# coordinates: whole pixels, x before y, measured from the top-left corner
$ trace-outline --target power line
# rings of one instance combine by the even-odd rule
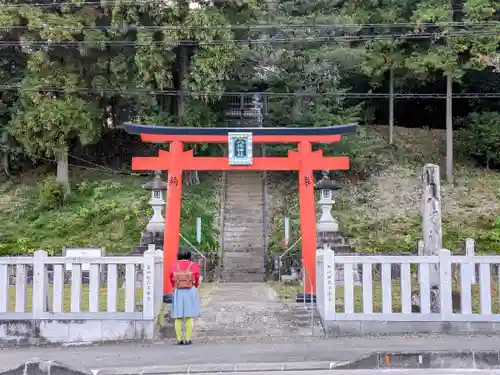
[[[490,36],[499,36],[499,31],[470,31],[464,30],[459,32],[439,33],[399,34],[384,34],[379,35],[373,34],[318,37],[302,38],[281,38],[259,39],[222,40],[202,41],[190,40],[138,42],[140,41],[101,40],[71,41],[62,41],[58,42],[50,41],[0,41],[0,47],[10,47],[14,46],[27,47],[63,47],[67,48],[99,46],[116,46],[120,47],[129,46],[174,46],[183,45],[187,46],[210,45],[261,44],[292,43],[346,42],[354,42],[376,40],[407,40],[430,39],[438,40],[453,37],[458,37],[477,36],[481,37]]]
[[[475,27],[500,26],[500,21],[481,21],[477,22],[471,21],[464,21],[460,22],[419,23],[402,22],[404,23],[373,23],[351,24],[347,23],[321,24],[241,24],[214,26],[190,25],[171,25],[165,26],[137,25],[115,26],[105,26],[71,25],[55,26],[43,24],[37,25],[21,25],[0,26],[0,30],[36,29],[51,30],[62,30],[83,31],[87,30],[106,31],[122,31],[145,30],[153,31],[170,30],[252,30],[259,31],[273,29],[285,30],[304,29],[327,29],[350,28],[362,29],[363,28],[411,28],[418,29],[444,27]]]
[[[342,91],[318,93],[320,92],[300,92],[296,93],[278,92],[226,92],[204,91],[188,91],[166,90],[158,90],[143,88],[114,89],[110,88],[83,88],[79,87],[69,88],[45,87],[30,87],[24,88],[18,85],[0,85],[0,90],[17,90],[21,92],[41,92],[76,93],[101,94],[108,93],[113,94],[154,95],[177,96],[191,97],[195,98],[200,97],[239,97],[243,96],[250,97],[258,95],[264,98],[281,98],[281,99],[298,97],[309,98],[318,98],[322,97],[329,98],[339,97],[365,99],[376,98],[389,98],[391,94],[385,93],[354,93]],[[446,98],[446,94],[436,93],[395,93],[393,98],[400,99],[423,98],[432,99],[441,99]],[[490,93],[481,93],[471,92],[469,93],[454,93],[452,97],[458,99],[493,99],[500,98],[500,92]]]
[[[53,1],[55,2],[24,3],[10,4],[1,4],[0,8],[7,7],[19,8],[24,7],[36,7],[40,8],[60,6],[73,6],[78,7],[87,6],[104,7],[112,5],[134,6],[149,5],[163,5],[169,8],[174,8],[168,2],[168,0],[118,0],[111,0],[105,1],[91,1],[69,2],[66,1],[62,2]],[[266,4],[273,5],[281,5],[278,0],[266,0]],[[227,4],[228,0],[211,0],[212,4],[222,3],[223,4]],[[453,6],[451,11],[463,11],[461,6]]]
[[[106,166],[103,166],[94,162],[90,161],[84,159],[68,153],[68,155],[69,157],[82,162],[86,163],[90,165],[93,165],[106,171],[118,174],[122,173],[129,174],[134,172],[126,171],[121,169],[117,170],[110,168]]]
[[[103,172],[115,175],[121,175],[144,176],[150,175],[153,173],[140,173],[129,171],[119,170],[115,170],[111,168],[92,162],[86,160],[72,155],[67,155],[81,161],[98,166],[96,167],[91,167],[69,163],[68,162],[68,166],[88,170]],[[0,150],[13,154],[21,156],[26,156],[36,160],[41,160],[53,164],[58,163],[54,160],[43,156],[29,154],[14,148],[4,145],[0,144]]]

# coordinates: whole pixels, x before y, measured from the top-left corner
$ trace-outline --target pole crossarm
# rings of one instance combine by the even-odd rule
[[[229,164],[228,157],[195,157],[192,150],[183,151],[181,155],[174,155],[168,151],[160,150],[158,157],[132,157],[132,169],[137,171],[148,170],[168,170],[174,167],[183,170],[188,170],[209,171],[213,170],[230,171],[242,171],[246,170],[265,171],[292,171],[301,169],[302,161],[301,156],[297,151],[289,150],[287,157],[259,157],[253,158],[252,165],[245,165],[241,166]],[[318,150],[308,154],[307,162],[315,170],[321,170],[325,169],[334,170],[349,170],[349,157],[342,156],[332,157],[325,157],[322,150]]]

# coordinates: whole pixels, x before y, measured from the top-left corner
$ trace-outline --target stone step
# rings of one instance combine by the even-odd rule
[[[224,258],[231,259],[233,258],[238,259],[249,259],[247,260],[258,258],[262,258],[264,257],[264,253],[263,249],[256,250],[254,249],[255,250],[243,251],[227,251],[227,250],[223,253]]]
[[[247,215],[240,213],[237,214],[230,214],[224,215],[224,220],[227,220],[224,224],[224,228],[241,228],[243,229],[251,227],[264,227],[264,221],[263,217],[260,217],[260,213],[256,213]]]
[[[259,257],[251,258],[233,258],[223,257],[222,262],[223,260],[223,263],[226,268],[232,266],[242,268],[240,267],[253,268],[258,268],[262,267],[265,263],[264,257],[262,256],[257,256]]]
[[[259,257],[249,258],[235,258],[223,257],[223,261],[224,265],[235,265],[233,266],[240,265],[250,268],[251,267],[259,267],[263,265],[264,265],[265,261],[263,256],[257,256]]]
[[[264,263],[249,264],[249,263],[226,262],[223,262],[223,269],[225,272],[250,273],[260,273],[264,272]]]
[[[265,281],[265,277],[264,273],[260,274],[232,274],[222,273],[221,277],[221,281],[224,282],[261,282]]]
[[[264,240],[260,241],[260,244],[256,244],[254,239],[246,241],[237,240],[239,241],[226,241],[224,244],[225,250],[226,252],[243,253],[248,252],[261,255],[264,254],[264,251],[257,251],[249,250],[247,249],[252,248],[257,245],[262,245],[262,249],[264,246]]]
[[[242,196],[240,197],[225,197],[228,202],[225,206],[227,209],[243,207],[248,211],[251,211],[252,209],[256,210],[263,207],[263,197],[258,198],[254,198],[246,196]]]
[[[244,248],[253,247],[264,247],[264,236],[260,235],[258,239],[257,237],[258,233],[262,233],[262,230],[255,229],[253,232],[244,232],[228,231],[224,233],[225,239],[224,244],[232,243],[235,245],[239,245],[238,247]]]
[[[240,245],[237,249],[230,251],[232,250],[225,250],[224,255],[232,256],[230,254],[235,253],[234,257],[235,256],[241,256],[238,254],[242,254],[242,253],[250,255],[262,255],[263,257],[264,251],[264,246],[258,246],[257,247],[255,243],[245,246]]]
[[[232,234],[226,234],[225,237],[224,246],[226,250],[242,249],[246,249],[249,247],[256,247],[254,246],[264,247],[265,242],[263,236],[259,240],[249,234],[245,235],[239,234],[240,235]]]
[[[264,248],[264,241],[258,241],[261,243],[256,243],[255,239],[237,239],[239,240],[231,241],[226,241],[224,244],[225,251],[232,252],[254,252],[246,249],[256,246],[260,245]],[[259,253],[263,255],[263,251]]]
[[[242,206],[228,208],[226,207],[224,215],[224,219],[231,220],[225,224],[229,224],[234,221],[238,223],[242,221],[240,220],[248,221],[248,218],[256,219],[262,221],[263,217],[262,209],[253,209],[255,208],[250,209],[241,205]]]
[[[331,249],[332,250],[337,254],[337,253],[344,254],[348,254],[352,253],[352,248],[350,245],[346,244],[340,245],[342,244],[339,244],[332,246]]]
[[[262,235],[259,239],[249,233],[243,234],[227,233],[225,236],[224,247],[229,250],[230,248],[227,246],[231,245],[231,249],[236,249],[234,248],[241,249],[245,249],[249,247],[254,247],[258,246],[260,247],[264,247],[264,239]]]
[[[262,180],[262,172],[228,172],[226,175],[226,179],[227,181],[236,182],[245,182],[249,184],[255,184],[257,181]]]
[[[255,229],[251,231],[237,231],[229,230],[224,232],[225,238],[225,244],[230,241],[243,245],[240,247],[263,247],[264,239],[263,234],[258,235],[264,231],[257,228],[253,228]]]
[[[245,247],[251,246],[256,247],[259,243],[263,243],[264,239],[264,229],[256,227],[249,231],[239,230],[234,228],[223,232],[224,234],[226,242],[230,240],[243,243],[246,239],[251,241],[247,243],[246,242]]]
[[[241,256],[234,255],[228,256],[224,255],[222,258],[228,262],[239,262],[243,264],[248,263],[246,264],[259,263],[263,263],[265,259],[263,253],[259,254],[253,254],[250,256],[245,256],[245,252],[240,252]]]
[[[242,234],[251,233],[255,235],[258,235],[263,236],[263,225],[259,223],[259,225],[254,223],[249,223],[249,226],[238,225],[238,226],[234,224],[230,224],[230,226],[224,226],[224,233],[236,235],[237,234]]]
[[[251,201],[246,203],[247,204],[243,203],[239,205],[230,207],[226,206],[224,214],[224,219],[228,219],[231,223],[233,221],[240,222],[241,220],[248,221],[249,218],[260,220],[262,220],[263,216],[262,207],[253,208],[249,208],[248,205],[252,205]]]
[[[248,226],[238,225],[232,224],[224,227],[224,233],[235,235],[240,234],[244,235],[245,234],[253,234],[254,236],[260,234],[261,234],[262,237],[264,232],[264,227],[262,223],[250,223],[250,225]]]
[[[226,197],[242,197],[247,196],[253,198],[257,198],[259,199],[263,197],[262,181],[255,185],[243,184],[245,185],[238,184],[238,182],[233,182],[236,186],[231,187],[228,189],[226,189]]]

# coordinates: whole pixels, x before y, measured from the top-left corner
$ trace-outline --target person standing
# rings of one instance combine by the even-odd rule
[[[171,315],[175,320],[175,327],[177,342],[178,345],[190,345],[194,326],[194,318],[199,316],[201,311],[200,301],[197,290],[199,283],[200,274],[199,265],[195,262],[191,262],[191,252],[188,250],[179,250],[178,259],[176,263],[172,264],[170,270],[170,279],[173,289],[173,297]],[[183,335],[183,323],[185,323],[185,335]]]

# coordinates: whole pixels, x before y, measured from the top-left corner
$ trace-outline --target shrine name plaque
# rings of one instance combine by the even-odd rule
[[[252,138],[252,133],[233,132],[228,134],[228,140],[229,156],[228,157],[230,165],[251,165],[253,157],[252,153],[253,149]]]

